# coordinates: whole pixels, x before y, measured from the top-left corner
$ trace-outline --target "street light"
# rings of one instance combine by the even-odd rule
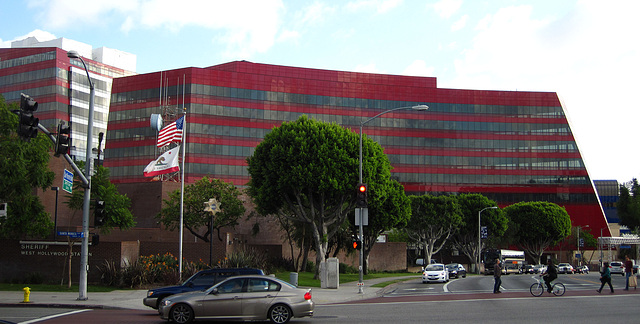
[[[578,226],[577,229],[577,249],[578,253],[577,253],[580,257],[578,260],[578,266],[581,266],[582,264],[582,260],[584,260],[583,254],[582,256],[580,253],[580,232],[582,228],[582,226]],[[588,225],[583,226],[586,228],[590,226]],[[585,246],[585,250],[586,252],[586,248]]]
[[[476,266],[477,274],[480,274],[480,265],[481,245],[481,214],[484,210],[491,209],[496,209],[499,207],[491,206],[493,207],[488,207],[484,208],[478,212],[478,241],[477,258],[477,262]]]
[[[359,183],[363,183],[363,170],[362,172],[363,164],[362,146],[363,136],[362,138],[363,130],[363,126],[370,121],[380,116],[393,111],[405,109],[420,110],[426,110],[430,108],[426,105],[416,105],[414,106],[408,106],[400,107],[388,110],[380,113],[360,123],[359,150]],[[359,289],[358,293],[363,293],[363,249],[360,249],[359,254],[359,281],[358,285]],[[363,222],[360,218],[359,227],[359,238],[362,243],[363,241]],[[362,219],[362,208],[360,208],[360,216]]]
[[[86,73],[90,88],[89,110],[88,115],[86,153],[85,172],[85,176],[89,183],[85,188],[83,206],[82,233],[83,231],[81,250],[80,274],[79,285],[79,295],[78,300],[87,300],[88,253],[89,223],[90,202],[91,190],[91,174],[93,158],[92,157],[92,140],[93,126],[94,104],[95,89],[90,77],[88,69],[86,64],[82,57],[75,51],[72,50],[67,52],[67,57],[78,59],[82,62]]]

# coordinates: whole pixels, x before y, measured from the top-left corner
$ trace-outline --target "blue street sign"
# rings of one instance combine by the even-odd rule
[[[80,238],[84,237],[84,232],[74,232],[62,231],[58,231],[57,234],[59,236],[68,236],[72,238]]]

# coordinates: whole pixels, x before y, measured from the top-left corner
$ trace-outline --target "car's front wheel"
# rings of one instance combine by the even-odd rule
[[[270,308],[269,313],[269,319],[271,323],[283,324],[288,322],[292,317],[292,313],[291,309],[287,306],[283,304],[276,304]]]
[[[191,323],[194,318],[194,314],[193,310],[189,305],[185,304],[176,304],[170,311],[169,316],[170,320],[176,323],[181,324]]]

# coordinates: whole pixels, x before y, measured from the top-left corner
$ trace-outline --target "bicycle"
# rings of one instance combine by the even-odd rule
[[[530,287],[530,292],[533,296],[538,297],[542,295],[546,289],[545,284],[539,279],[534,276],[534,280],[536,280],[536,283],[532,284]],[[564,295],[565,291],[565,287],[563,283],[553,281],[555,282],[552,285],[552,293],[556,296],[560,296]]]

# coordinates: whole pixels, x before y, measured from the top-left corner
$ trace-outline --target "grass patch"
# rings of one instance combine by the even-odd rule
[[[302,287],[320,287],[321,285],[320,280],[316,279],[313,279],[314,273],[308,272],[299,272],[298,275],[298,285]],[[406,276],[417,276],[417,273],[406,273],[371,273],[363,276],[363,280],[382,278],[388,278]],[[359,280],[359,274],[339,274],[339,283],[341,284],[350,282],[354,282]],[[288,282],[290,278],[290,272],[280,272],[276,273],[276,277],[280,279]],[[407,278],[406,280],[413,279],[411,278]]]
[[[71,288],[67,288],[67,285],[45,284],[20,284],[0,283],[0,291],[18,291],[23,292],[23,287],[29,287],[32,292],[38,291],[45,292],[79,292],[79,285],[72,285]],[[87,292],[109,292],[121,289],[116,287],[99,286],[93,285],[87,285]]]

